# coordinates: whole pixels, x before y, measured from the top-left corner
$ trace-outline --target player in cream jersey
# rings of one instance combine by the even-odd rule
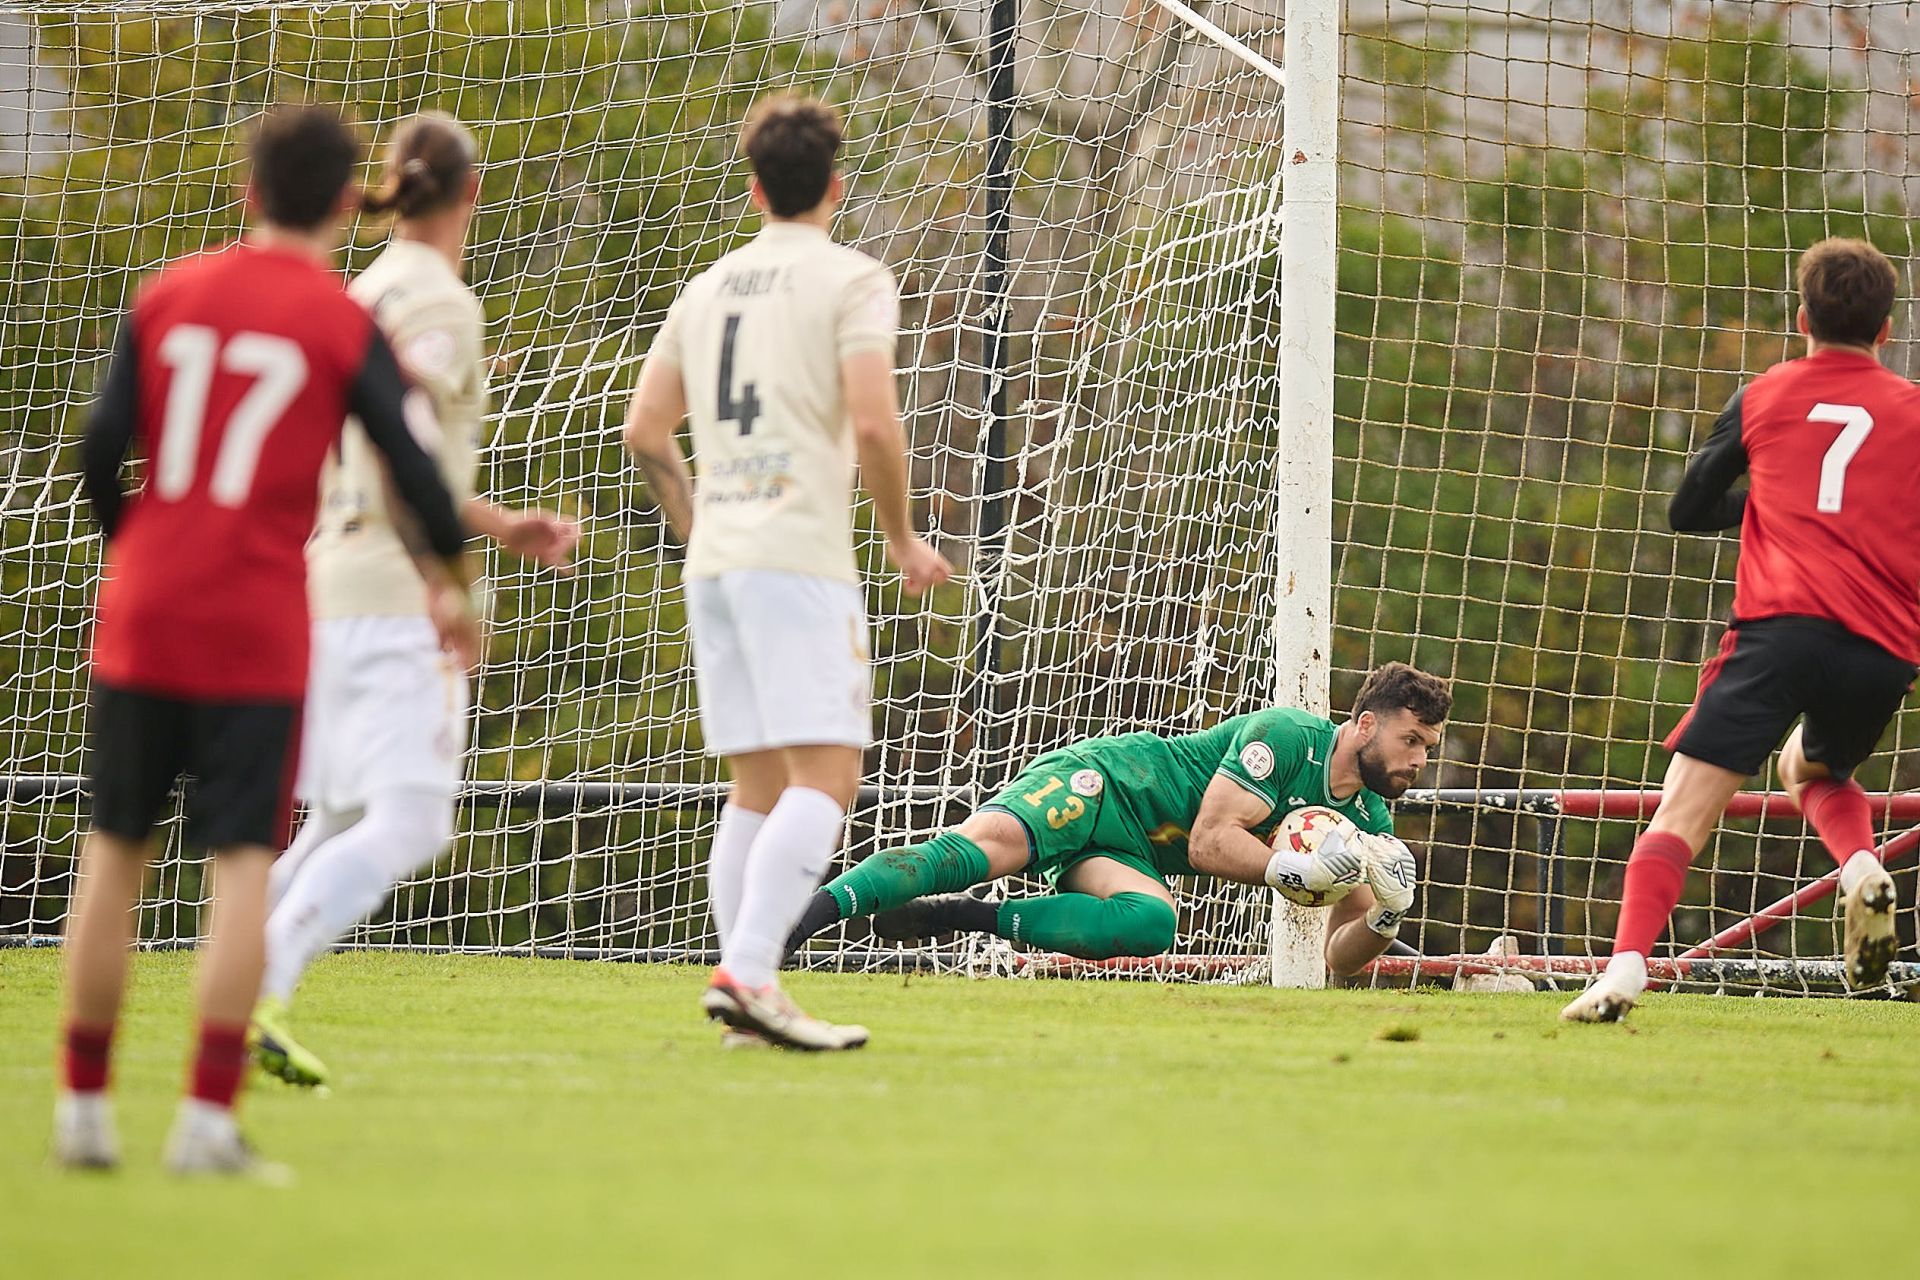
[[[349,294],[372,314],[416,387],[427,392],[435,409],[435,424],[420,429],[457,503],[473,498],[476,439],[488,400],[482,365],[483,315],[478,301],[441,251],[422,242],[397,238],[348,287]],[[344,433],[323,477],[323,503],[308,553],[310,611],[315,620],[367,617],[426,617],[429,594],[387,512],[384,470],[357,425]]]
[[[892,559],[915,594],[949,578],[947,561],[914,533],[909,513],[905,453],[892,380],[898,309],[893,277],[882,263],[832,242],[827,230],[842,190],[834,160],[843,137],[833,110],[812,100],[783,96],[761,102],[749,117],[741,139],[753,171],[752,199],[767,217],[760,234],[686,285],[654,339],[628,415],[624,434],[670,524],[687,542],[685,581],[706,749],[726,759],[733,782],[709,858],[709,888],[723,959],[701,1001],[709,1016],[728,1023],[732,1042],[761,1039],[800,1049],[846,1049],[865,1043],[866,1031],[809,1018],[780,990],[775,977],[787,938],[839,844],[871,731],[864,606],[851,540],[852,485],[856,460]],[[688,418],[699,475],[696,489],[674,436]]]
[[[464,673],[440,651],[432,616],[438,606],[412,564],[407,531],[391,518],[384,470],[357,424],[349,422],[324,477],[320,520],[308,546],[309,602],[314,629],[298,791],[310,810],[297,838],[272,871],[267,965],[251,1038],[256,1061],[291,1084],[324,1084],[326,1067],[291,1034],[288,1009],[297,983],[313,959],[382,903],[397,883],[436,860],[451,839],[467,731],[468,691]],[[467,132],[449,117],[425,114],[399,127],[389,148],[383,189],[362,201],[364,210],[399,214],[394,240],[348,289],[371,312],[416,388],[426,392],[434,413],[413,425],[459,505],[469,531],[493,537],[509,550],[549,566],[566,567],[579,530],[548,512],[506,510],[473,495],[476,443],[488,400],[483,369],[484,314],[459,269],[477,192],[473,146]]]
[[[689,579],[715,578],[736,571],[773,570],[857,584],[851,536],[855,444],[840,383],[841,361],[865,353],[894,358],[898,317],[895,283],[888,268],[861,252],[831,243],[824,227],[802,221],[771,221],[756,238],[692,281],[671,310],[651,349],[651,357],[679,365],[685,387],[714,389],[711,406],[692,398],[691,435],[700,473],[685,571]],[[850,736],[864,744],[865,722]]]

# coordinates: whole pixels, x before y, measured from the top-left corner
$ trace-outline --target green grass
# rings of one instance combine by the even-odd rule
[[[59,1176],[44,1164],[59,957],[0,950],[0,1271],[21,1277],[972,1276],[1817,1277],[1854,1255],[1840,1224],[1859,1223],[1872,1274],[1896,1274],[1912,1177],[1920,1168],[1920,1009],[1906,1004],[1656,997],[1629,1027],[1559,1027],[1556,997],[1169,987],[1135,984],[794,976],[791,988],[821,1014],[868,1022],[877,1038],[865,1053],[826,1058],[721,1050],[693,1007],[703,974],[689,969],[377,954],[326,959],[303,990],[300,1027],[341,1076],[330,1099],[255,1080],[245,1116],[264,1152],[297,1167],[297,1189],[173,1183],[157,1172],[157,1152],[182,1070],[191,980],[187,956],[140,956],[116,1068],[128,1168],[115,1177]]]

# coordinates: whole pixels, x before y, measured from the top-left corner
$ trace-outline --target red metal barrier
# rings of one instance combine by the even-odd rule
[[[1593,818],[1628,819],[1651,817],[1663,795],[1659,790],[1604,790],[1570,790],[1556,793],[1560,813],[1570,816]],[[1786,792],[1736,792],[1726,811],[1726,818],[1799,819],[1799,810]],[[1874,817],[1906,822],[1920,822],[1920,792],[1868,795],[1869,804]]]
[[[1741,944],[1795,915],[1801,907],[1823,900],[1837,891],[1839,872],[1837,868],[1823,876],[1682,954],[1681,960],[1705,957]],[[1887,865],[1897,864],[1920,847],[1920,829],[1910,830],[1880,846],[1878,853]]]

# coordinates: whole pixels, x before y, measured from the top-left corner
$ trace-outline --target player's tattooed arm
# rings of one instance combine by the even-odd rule
[[[693,496],[690,472],[675,436],[688,411],[680,366],[655,354],[645,361],[628,412],[623,433],[624,444],[641,469],[650,491],[675,537],[684,544],[690,536],[693,524]]]
[[[674,535],[683,545],[690,539],[693,519],[691,477],[683,456],[676,447],[666,451],[654,452],[644,449],[636,450],[636,460],[661,511]]]
[[[130,316],[122,325],[101,391],[93,405],[81,444],[82,484],[96,522],[110,539],[117,530],[125,501],[120,485],[120,472],[132,445],[135,421],[137,360],[134,348],[132,322]]]
[[[1732,485],[1748,470],[1748,457],[1742,437],[1743,388],[1732,397],[1715,422],[1707,441],[1692,457],[1669,506],[1669,523],[1676,532],[1715,532],[1738,526],[1742,522],[1748,491],[1730,492]]]

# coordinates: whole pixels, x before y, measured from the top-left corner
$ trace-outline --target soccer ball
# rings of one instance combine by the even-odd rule
[[[1347,839],[1358,834],[1358,828],[1347,818],[1333,810],[1322,806],[1307,806],[1289,812],[1276,827],[1269,842],[1271,847],[1311,856],[1318,848],[1328,833],[1339,829]],[[1302,906],[1323,907],[1345,896],[1344,890],[1314,891],[1303,886],[1283,883],[1276,889],[1284,897]]]

